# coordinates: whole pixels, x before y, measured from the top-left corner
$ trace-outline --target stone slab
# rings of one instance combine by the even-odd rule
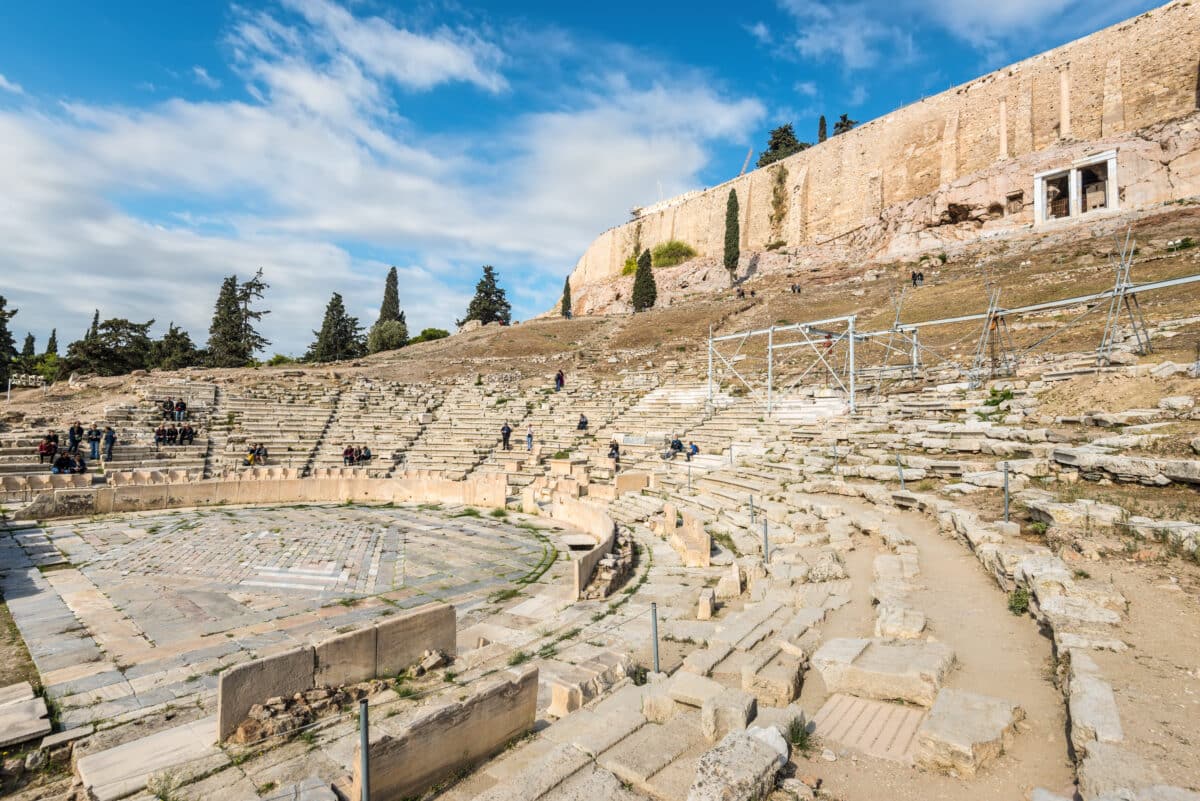
[[[52,728],[48,716],[48,711],[43,699],[32,697],[15,701],[0,706],[0,748],[20,743],[49,734]]]
[[[987,763],[998,757],[1011,743],[1015,735],[1016,724],[1025,717],[1020,706],[1006,700],[943,687],[939,692],[930,712],[917,733],[916,764],[929,770],[956,773],[961,776],[972,777]]]
[[[882,700],[899,699],[925,706],[932,704],[943,679],[954,663],[954,651],[945,643],[907,640],[858,639],[842,638],[828,641],[812,656],[812,666],[819,671],[830,693],[843,693]]]
[[[77,761],[76,770],[85,789],[98,801],[113,801],[143,790],[151,776],[187,766],[187,771],[194,775],[208,772],[214,768],[229,764],[229,759],[214,743],[216,717],[208,717],[109,749],[82,757]]]
[[[337,687],[364,681],[375,677],[377,632],[376,627],[367,627],[328,639],[315,646],[314,653],[315,658],[313,682],[315,686]]]
[[[916,734],[926,715],[925,710],[910,706],[854,697],[839,693],[831,696],[812,719],[812,732],[823,740],[837,742],[871,756],[891,761],[910,764],[915,753]]]
[[[275,696],[287,697],[312,688],[314,672],[314,647],[304,646],[263,659],[234,666],[221,673],[218,688],[217,724],[216,739],[223,741],[232,734],[246,717],[251,707]]]

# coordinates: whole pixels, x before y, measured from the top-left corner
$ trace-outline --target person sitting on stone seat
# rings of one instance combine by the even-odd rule
[[[686,451],[686,460],[690,462],[693,456],[698,455],[700,451],[698,447],[693,441],[689,441],[688,447]]]
[[[360,461],[364,463],[369,462],[372,458],[372,454],[369,445],[364,445],[361,452],[360,457]]]
[[[190,445],[194,443],[195,437],[195,429],[189,424],[186,422],[179,432],[179,441],[181,445]]]
[[[53,465],[57,449],[48,437],[44,437],[38,446],[39,465],[48,461]]]
[[[87,465],[81,454],[77,453],[73,457],[70,473],[75,474],[83,474],[87,473]]]
[[[362,451],[361,447],[356,446],[353,450],[352,458],[353,462],[356,466],[362,463]]]
[[[685,450],[681,440],[676,436],[671,439],[667,452],[663,456],[664,459],[673,459]]]
[[[268,453],[267,449],[263,443],[259,443],[255,449],[255,459],[258,465],[267,465]]]
[[[585,414],[581,413],[580,418],[577,425],[577,430],[582,431],[587,431],[588,427],[588,420]]]
[[[70,472],[73,465],[73,460],[69,453],[63,452],[58,454],[53,463],[51,469],[51,474],[66,474]]]
[[[247,451],[244,457],[244,466],[251,467],[255,465],[256,457],[256,449],[252,446],[248,446]]]
[[[165,420],[173,419],[175,404],[174,399],[169,397],[168,399],[161,404],[161,407],[164,421]]]
[[[156,446],[160,446],[166,443],[167,437],[167,430],[165,425],[161,425],[154,431],[154,440]]]
[[[343,451],[343,466],[352,466],[354,459],[354,448],[347,444]]]
[[[166,441],[168,445],[175,445],[178,443],[179,431],[177,427],[173,424],[166,429]]]
[[[187,413],[187,404],[182,398],[175,402],[174,411],[174,419],[177,421],[182,421],[186,419]]]

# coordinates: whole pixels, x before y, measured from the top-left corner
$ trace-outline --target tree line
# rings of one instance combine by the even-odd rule
[[[257,357],[272,343],[259,332],[260,321],[271,312],[262,306],[268,286],[260,268],[248,280],[239,280],[236,274],[226,277],[220,285],[205,347],[198,347],[188,332],[171,322],[162,337],[155,340],[149,332],[155,321],[137,322],[122,318],[103,319],[96,309],[90,327],[60,355],[56,328],[51,331],[43,351],[38,352],[34,335],[28,332],[18,351],[10,324],[19,309],[8,309],[7,299],[0,295],[0,390],[14,374],[39,375],[50,383],[77,371],[110,377],[144,369],[179,369],[196,366],[235,368],[261,364]],[[298,360],[277,353],[266,364],[301,362],[321,363],[355,358],[450,336],[445,329],[426,328],[410,340],[404,312],[400,307],[397,268],[391,267],[386,277],[383,297],[377,321],[365,333],[357,317],[348,314],[341,293],[334,292],[326,307],[320,329],[313,331],[314,341]],[[483,266],[483,274],[460,326],[469,321],[511,323],[511,307],[491,265]]]

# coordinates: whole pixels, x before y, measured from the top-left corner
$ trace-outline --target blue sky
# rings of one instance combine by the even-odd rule
[[[426,326],[450,327],[463,312],[483,263],[495,264],[520,320],[553,306],[564,278],[593,237],[628,218],[628,208],[736,176],[749,148],[761,148],[771,127],[791,121],[803,141],[815,139],[818,114],[865,120],[1158,5],[1134,0],[848,0],[789,0],[744,4],[392,3],[375,0],[288,0],[260,3],[59,0],[53,3],[6,3],[0,12],[0,291],[21,313],[11,322],[18,339],[31,330],[41,346],[53,326],[64,344],[82,334],[97,306],[103,316],[181,323],[203,344],[221,276],[263,268],[269,289],[264,330],[273,343],[269,352],[301,353],[332,292],[339,291],[365,326],[374,321],[388,264],[401,270],[401,302],[414,333]]]

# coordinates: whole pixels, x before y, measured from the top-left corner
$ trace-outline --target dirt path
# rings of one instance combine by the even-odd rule
[[[960,544],[940,536],[931,520],[914,513],[898,513],[887,518],[914,541],[919,550],[921,588],[911,596],[912,605],[927,614],[931,636],[954,647],[958,662],[945,685],[1018,702],[1027,714],[1013,748],[971,781],[923,772],[905,766],[839,751],[837,762],[824,762],[819,747],[808,760],[797,759],[799,772],[809,771],[821,777],[835,796],[853,801],[885,798],[897,801],[928,801],[969,798],[981,801],[1003,801],[1027,797],[1033,788],[1042,787],[1069,795],[1075,775],[1067,751],[1063,697],[1051,682],[1051,644],[1028,618],[1015,617],[1008,611],[1006,597]],[[855,583],[851,603],[831,615],[824,631],[826,637],[871,635],[874,613],[869,601],[871,563],[881,543],[856,536],[858,547],[846,557],[846,565]],[[809,671],[801,700],[807,714],[814,714],[826,695],[818,674]],[[848,501],[842,503],[849,514],[869,513],[867,507]]]

